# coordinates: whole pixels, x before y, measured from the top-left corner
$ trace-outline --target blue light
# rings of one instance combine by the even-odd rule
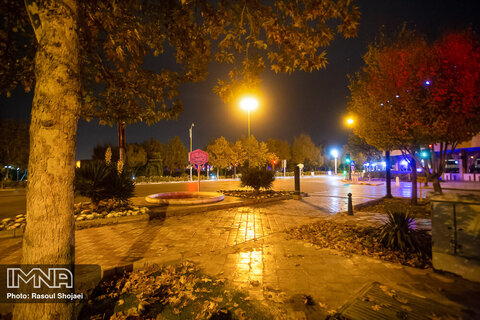
[[[382,103],[379,105],[384,106],[384,104]]]
[[[426,80],[424,84],[428,86],[429,85],[432,83],[428,80]]]
[[[396,97],[397,98],[401,97],[397,94]]]
[[[405,160],[402,160],[400,163],[401,165],[405,166],[409,163]]]

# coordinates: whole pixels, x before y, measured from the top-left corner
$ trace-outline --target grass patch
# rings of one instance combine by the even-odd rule
[[[403,251],[391,249],[382,244],[379,228],[358,226],[342,224],[326,220],[319,222],[294,228],[287,232],[295,238],[309,242],[321,248],[328,248],[338,250],[345,253],[359,254],[381,259],[414,267],[421,268],[431,267],[431,236],[423,232],[416,231],[417,240],[422,244],[420,251],[408,250]]]
[[[274,319],[268,310],[249,298],[247,294],[230,288],[225,283],[225,279],[215,279],[205,275],[192,263],[185,262],[177,266],[151,266],[144,270],[132,272],[112,281],[101,283],[94,292],[88,304],[84,306],[80,313],[79,319]]]

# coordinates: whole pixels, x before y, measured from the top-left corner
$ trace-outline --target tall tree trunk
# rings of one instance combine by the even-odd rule
[[[434,192],[437,193],[442,193],[442,190],[439,179],[439,176],[435,175],[434,177],[433,175],[433,184]]]
[[[432,148],[430,149],[431,153],[432,169],[432,179],[434,191],[436,193],[442,193],[442,191],[439,179],[443,173],[443,167],[440,166],[441,163],[438,163],[437,158],[435,151],[435,145],[432,145]],[[444,160],[442,160],[442,156],[440,156],[440,161],[443,161],[444,164]]]
[[[25,0],[38,42],[38,47],[35,59],[35,71],[36,81],[30,128],[30,154],[28,168],[29,172],[26,207],[27,211],[27,223],[23,240],[23,264],[59,264],[70,265],[74,263],[74,218],[73,214],[74,194],[73,185],[75,161],[75,147],[78,116],[81,106],[80,83],[79,46],[77,30],[77,4],[75,0],[52,1],[37,1]],[[15,319],[68,319],[72,317],[73,304],[53,303],[38,303],[28,304],[20,303],[15,305],[14,314]]]
[[[413,205],[417,205],[417,170],[416,161],[414,157],[412,155],[410,163],[412,172],[412,187],[411,204]]]
[[[119,154],[119,161],[125,163],[125,156],[126,140],[125,138],[126,134],[125,130],[126,125],[125,122],[119,121],[118,122],[118,126]]]
[[[391,189],[391,168],[390,155],[390,151],[386,149],[385,153],[386,173],[386,198],[392,198]]]

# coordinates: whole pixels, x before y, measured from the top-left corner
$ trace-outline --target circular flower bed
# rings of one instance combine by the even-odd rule
[[[153,194],[146,197],[145,200],[150,203],[160,204],[177,205],[193,205],[210,203],[222,201],[224,199],[224,195],[222,193],[212,192],[168,192],[164,193]]]

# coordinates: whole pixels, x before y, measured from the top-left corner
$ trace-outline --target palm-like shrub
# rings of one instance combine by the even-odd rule
[[[74,186],[76,194],[90,198],[93,204],[97,204],[101,200],[108,199],[109,197],[105,182],[107,178],[111,173],[111,169],[102,162],[99,161],[85,162],[81,167],[76,169],[75,174]]]
[[[135,186],[130,173],[125,170],[119,173],[115,170],[111,170],[111,173],[107,177],[105,181],[105,185],[109,198],[112,198],[123,201],[127,200],[133,196]]]
[[[421,246],[418,240],[418,232],[412,228],[414,220],[410,212],[403,208],[399,207],[387,208],[387,221],[380,229],[379,234],[379,238],[382,244],[391,249],[403,251],[421,251]]]
[[[114,165],[108,165],[101,161],[83,163],[80,168],[76,169],[75,175],[74,186],[76,194],[90,198],[94,205],[98,205],[99,201],[107,199],[127,200],[134,195],[134,184],[129,173],[124,169],[122,173],[118,173]]]
[[[269,170],[257,168],[247,168],[243,170],[241,178],[241,183],[242,187],[246,186],[251,187],[258,192],[261,188],[266,189],[271,189],[273,182],[275,179],[274,172]]]

